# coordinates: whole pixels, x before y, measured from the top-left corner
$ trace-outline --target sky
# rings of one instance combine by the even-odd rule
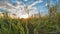
[[[26,12],[24,7],[26,7],[27,6],[29,11],[29,15],[36,14],[40,11],[41,15],[43,15],[48,14],[47,1],[45,0],[0,0],[0,11],[3,12],[3,10],[6,10],[10,12],[10,14],[15,14],[21,18],[25,16],[28,17],[27,12]],[[56,2],[60,1],[60,0],[50,0],[50,5],[53,6],[57,3]]]

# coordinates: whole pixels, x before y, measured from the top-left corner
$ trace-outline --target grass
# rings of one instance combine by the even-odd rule
[[[52,17],[54,18],[50,20],[52,21],[49,21],[49,17],[46,16],[41,18],[34,18],[22,19],[12,19],[9,17],[7,17],[7,15],[1,18],[0,19],[0,34],[60,34],[60,18],[59,20],[60,15],[59,17],[60,14],[58,14]]]

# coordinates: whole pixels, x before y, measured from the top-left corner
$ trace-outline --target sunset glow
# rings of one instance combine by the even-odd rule
[[[28,14],[24,15],[21,15],[20,18],[28,18]]]

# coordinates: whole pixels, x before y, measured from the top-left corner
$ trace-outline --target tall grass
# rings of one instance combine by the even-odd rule
[[[0,18],[0,34],[60,34],[60,13],[56,13],[58,14],[55,14],[55,17],[54,15],[52,19],[50,23],[48,18],[50,18],[46,16],[41,18],[34,18],[22,19],[12,19],[6,15],[4,17]]]

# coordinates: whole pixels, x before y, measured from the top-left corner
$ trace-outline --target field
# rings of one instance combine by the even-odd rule
[[[4,17],[0,17],[0,34],[60,34],[60,12],[57,12],[57,13],[52,16],[54,17],[49,17],[49,15],[47,15],[43,17],[38,18],[34,18],[30,17],[32,18],[22,19],[18,19],[20,18],[16,19],[13,19],[7,16],[7,14],[4,14]]]

